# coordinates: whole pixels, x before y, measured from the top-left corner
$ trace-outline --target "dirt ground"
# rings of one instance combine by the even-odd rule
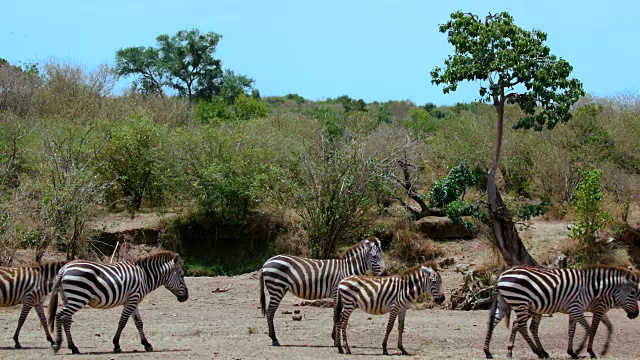
[[[277,334],[282,346],[273,348],[268,337],[266,321],[260,313],[258,283],[255,273],[235,277],[187,278],[191,298],[185,303],[179,303],[167,290],[160,288],[149,295],[140,306],[147,336],[156,351],[152,353],[145,353],[131,320],[121,337],[122,354],[113,354],[111,341],[122,308],[107,310],[83,309],[74,316],[73,332],[75,343],[84,354],[73,359],[114,359],[118,358],[177,359],[189,358],[196,359],[319,359],[350,358],[338,354],[330,338],[332,312],[330,308],[305,307],[293,306],[302,300],[287,294],[275,318]],[[487,311],[467,312],[433,309],[409,311],[407,315],[404,343],[406,349],[417,358],[439,358],[458,359],[483,358],[482,348],[486,329]],[[53,356],[33,310],[22,329],[21,344],[28,349],[14,350],[12,338],[20,307],[0,309],[3,322],[0,328],[0,359],[21,359],[52,358]],[[388,316],[371,316],[358,310],[351,317],[348,333],[353,354],[351,358],[369,358],[382,356],[381,344]],[[607,359],[630,359],[639,356],[635,342],[640,337],[640,320],[628,320],[621,310],[612,310],[610,315],[615,326],[612,348]],[[565,358],[567,315],[558,314],[550,318],[544,318],[540,330],[546,350],[555,358]],[[508,334],[504,325],[500,323],[494,335],[492,349],[497,358],[505,358]],[[518,338],[514,352],[515,358],[528,359],[535,358],[522,339]],[[400,354],[395,347],[397,334],[394,329],[389,341],[390,354]],[[284,315],[281,311],[301,310],[302,321],[292,321],[292,315]],[[601,350],[604,334],[602,330],[596,342],[596,352]],[[70,353],[64,342],[58,356],[68,356]]]

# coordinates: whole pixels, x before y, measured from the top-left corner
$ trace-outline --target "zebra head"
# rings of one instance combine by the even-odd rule
[[[372,237],[364,240],[364,244],[366,251],[366,256],[367,270],[371,270],[375,276],[380,276],[385,274],[384,254],[381,247],[381,243],[379,239]]]
[[[639,313],[638,302],[638,277],[632,272],[628,270],[625,279],[626,281],[614,288],[614,297],[616,305],[624,309],[629,319],[633,319],[637,317]]]
[[[445,297],[441,289],[442,284],[442,280],[437,268],[437,264],[431,263],[425,263],[420,267],[423,277],[423,288],[428,290],[434,300],[437,304],[441,304],[445,301]]]
[[[168,273],[166,277],[166,281],[164,286],[176,296],[179,302],[183,302],[187,300],[189,296],[188,291],[184,279],[183,263],[179,255],[180,254],[175,253],[170,263],[170,268]]]

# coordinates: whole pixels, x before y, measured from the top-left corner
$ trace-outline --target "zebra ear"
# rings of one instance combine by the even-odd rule
[[[178,253],[175,253],[173,257],[173,262],[177,264],[180,262],[180,257]]]
[[[427,273],[431,273],[433,272],[433,268],[430,266],[422,266],[422,268],[423,270],[429,272]]]

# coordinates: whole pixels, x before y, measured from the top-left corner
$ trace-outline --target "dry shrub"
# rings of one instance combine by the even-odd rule
[[[441,252],[431,239],[424,238],[421,234],[407,229],[400,229],[394,232],[391,248],[389,255],[397,258],[404,262],[416,264],[435,259],[443,254]]]
[[[600,239],[594,242],[591,249],[589,250],[592,264],[603,264],[615,266],[625,267],[633,263],[627,246],[621,242],[611,239]],[[585,263],[584,250],[581,243],[574,239],[567,238],[561,247],[561,252],[566,258],[567,266],[572,267],[581,267],[589,264]],[[552,262],[550,265],[554,265]]]
[[[469,270],[463,275],[464,283],[461,288],[455,289],[451,292],[450,301],[447,306],[449,309],[468,310],[489,309],[492,299],[491,295],[499,274],[503,270],[501,266],[495,266],[485,265],[480,266],[473,270]]]
[[[70,119],[95,119],[102,115],[103,106],[115,83],[115,78],[108,65],[102,65],[92,71],[88,71],[82,66],[69,63],[61,63],[51,60],[42,67],[43,86],[38,89],[34,95],[34,104],[36,113],[42,116],[60,117]]]
[[[274,249],[277,254],[283,254],[299,256],[304,257],[310,257],[311,253],[307,246],[306,241],[304,237],[304,233],[299,230],[290,230],[278,235],[275,240]]]

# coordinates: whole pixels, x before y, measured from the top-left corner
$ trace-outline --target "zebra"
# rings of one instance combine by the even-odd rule
[[[382,277],[350,276],[341,281],[338,287],[338,294],[334,314],[334,326],[338,329],[334,344],[342,355],[343,351],[341,346],[340,333],[342,332],[346,354],[351,354],[348,344],[346,330],[349,318],[354,309],[360,308],[370,314],[380,315],[390,312],[387,328],[382,344],[383,354],[388,356],[387,341],[390,333],[393,328],[396,317],[398,318],[398,347],[403,355],[409,355],[402,345],[402,340],[406,311],[420,294],[428,291],[437,304],[443,304],[445,297],[441,290],[442,282],[436,262],[428,262],[416,266],[399,275]]]
[[[605,356],[609,349],[613,330],[613,326],[606,314],[610,309],[618,307],[612,297],[604,297],[588,305],[587,311],[592,313],[593,315],[590,332],[585,335],[579,347],[578,354],[584,347],[588,338],[589,342],[587,350],[592,358],[596,358],[596,356],[592,349],[593,343],[598,326],[601,321],[604,324],[607,330],[607,334],[606,339],[601,356]],[[640,278],[638,285],[636,298],[640,301]],[[569,327],[573,326],[570,319],[569,321]],[[628,270],[632,270],[629,266]],[[637,277],[639,273],[635,273]],[[535,317],[532,321],[536,321]],[[538,323],[541,319],[537,319]]]
[[[56,324],[56,339],[53,347],[54,353],[59,350],[62,340],[62,326],[64,326],[68,347],[74,355],[80,353],[72,340],[71,331],[72,315],[86,305],[96,308],[105,309],[123,305],[123,309],[113,341],[115,354],[121,352],[119,341],[121,333],[131,315],[146,351],[154,351],[143,332],[143,323],[137,306],[148,293],[163,285],[176,296],[179,302],[185,302],[189,297],[183,274],[182,262],[179,254],[168,251],[161,251],[135,260],[108,264],[85,261],[79,261],[67,264],[59,272],[54,283],[48,310],[48,326],[51,333]],[[59,291],[62,295],[63,305],[57,313]]]
[[[506,316],[508,325],[511,308],[515,311],[516,315],[510,337],[507,357],[511,357],[516,334],[519,331],[534,353],[541,358],[547,358],[548,354],[541,345],[538,332],[541,315],[560,312],[569,314],[569,337],[567,353],[577,359],[577,355],[573,350],[573,341],[576,323],[580,323],[589,334],[591,345],[599,320],[612,304],[625,310],[630,319],[638,317],[637,290],[637,276],[627,269],[601,265],[596,265],[580,269],[549,269],[529,267],[515,267],[501,274],[496,284],[497,295],[491,306],[484,348],[485,355],[488,359],[492,358],[489,348],[492,334],[496,325]],[[584,311],[594,311],[593,332],[584,316]],[[533,317],[531,328],[533,340],[529,337],[526,326],[529,317]],[[610,322],[606,318],[605,325]],[[591,350],[590,355],[595,356]]]
[[[47,262],[32,266],[18,267],[0,267],[0,306],[7,307],[23,304],[16,330],[13,337],[16,349],[22,348],[19,339],[20,331],[30,311],[34,307],[43,327],[48,341],[53,346],[54,342],[49,332],[43,308],[43,302],[46,296],[51,290],[55,276],[58,272],[68,261],[57,261],[53,262]]]
[[[384,254],[382,250],[380,240],[374,237],[370,237],[361,241],[347,250],[342,257],[338,259],[318,260],[286,255],[276,255],[265,262],[260,272],[260,301],[263,316],[267,316],[269,335],[272,341],[272,346],[279,346],[280,344],[276,337],[273,320],[276,310],[287,291],[291,291],[295,296],[309,300],[336,297],[338,283],[344,278],[351,275],[362,275],[371,270],[374,275],[382,275],[384,271]],[[266,306],[265,285],[270,297],[268,309]],[[332,333],[332,338],[335,338],[335,326]]]

